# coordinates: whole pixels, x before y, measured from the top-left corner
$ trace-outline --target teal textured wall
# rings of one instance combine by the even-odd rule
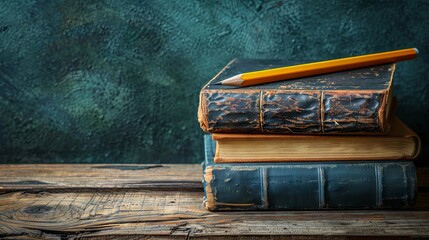
[[[280,58],[321,60],[417,46],[421,53],[418,59],[398,64],[394,90],[399,100],[398,114],[427,142],[429,135],[429,71],[428,67],[429,39],[429,1],[398,0],[394,1],[319,1],[307,0],[285,1],[207,1],[184,0],[152,1],[128,0],[124,1],[110,0],[87,1],[83,0],[36,0],[18,1],[0,0],[0,163],[79,162],[112,163],[201,162],[203,156],[202,137],[196,118],[199,89],[232,58]]]

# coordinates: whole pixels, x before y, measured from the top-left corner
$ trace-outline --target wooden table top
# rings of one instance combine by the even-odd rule
[[[273,239],[339,239],[365,237],[380,238],[429,237],[429,168],[418,168],[418,183],[419,191],[416,209],[411,210],[389,211],[368,210],[330,211],[311,211],[209,212],[202,207],[203,190],[201,165],[196,164],[128,165],[75,165],[56,164],[52,165],[0,165],[0,239],[106,239],[119,238],[123,239],[160,238],[172,237],[181,239],[190,238],[199,238],[222,239],[236,237],[243,239],[256,239],[265,235]]]

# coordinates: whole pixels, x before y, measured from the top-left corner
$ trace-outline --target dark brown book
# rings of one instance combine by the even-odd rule
[[[395,63],[371,67],[309,77],[241,88],[221,85],[215,85],[215,83],[240,73],[296,64],[296,62],[277,60],[252,60],[234,59],[201,90],[198,114],[198,119],[201,127],[204,131],[212,133],[280,133],[303,134],[387,134],[390,129],[390,107],[392,100],[391,92],[393,76],[395,71]]]

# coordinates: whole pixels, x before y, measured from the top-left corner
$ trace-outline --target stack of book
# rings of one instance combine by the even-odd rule
[[[203,164],[204,203],[207,210],[252,210],[261,209],[274,210],[404,208],[413,206],[416,199],[416,171],[412,161],[419,153],[420,141],[417,135],[394,115],[395,102],[391,94],[395,63],[303,78],[241,88],[213,84],[240,73],[296,64],[278,60],[246,60],[234,59],[201,90],[198,117],[201,128],[209,134],[205,135],[205,160]]]

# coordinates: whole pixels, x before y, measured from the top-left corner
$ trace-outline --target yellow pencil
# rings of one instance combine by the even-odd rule
[[[286,80],[315,75],[366,67],[383,64],[414,59],[417,55],[419,51],[415,48],[414,48],[378,53],[358,56],[310,63],[297,65],[264,70],[244,73],[240,74],[234,76],[216,83],[218,85],[241,86],[248,86],[278,81]]]

